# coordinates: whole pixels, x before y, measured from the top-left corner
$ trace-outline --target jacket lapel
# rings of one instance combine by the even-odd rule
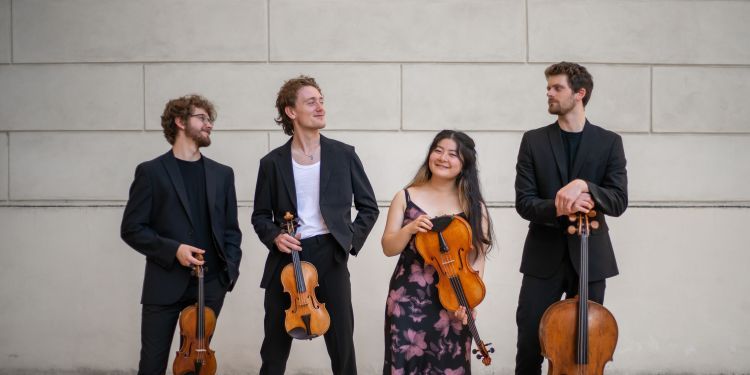
[[[213,207],[215,206],[216,196],[216,188],[217,178],[215,165],[213,161],[209,159],[202,155],[204,160],[205,182],[209,217],[212,223],[214,222],[213,217]]]
[[[322,135],[320,135],[321,158],[320,175],[319,192],[319,196],[320,202],[323,202],[324,193],[328,182],[330,179],[331,174],[334,160],[333,150],[330,143],[328,139]]]
[[[586,119],[586,122],[582,132],[581,139],[576,155],[573,162],[572,173],[570,174],[571,178],[577,178],[587,158],[591,154],[590,150],[591,150],[593,146],[593,126]]]
[[[194,226],[194,222],[192,217],[185,186],[176,160],[171,150],[170,150],[161,157],[162,164],[163,164],[176,191],[185,212],[192,226]]]
[[[292,140],[291,136],[288,142],[278,149],[276,157],[276,165],[282,177],[286,190],[289,195],[289,199],[292,204],[295,211],[297,210],[296,191],[292,167],[291,144]]]
[[[547,132],[549,140],[551,146],[561,179],[561,185],[566,185],[569,181],[568,177],[567,162],[562,141],[562,137],[559,125],[557,122],[549,126]]]

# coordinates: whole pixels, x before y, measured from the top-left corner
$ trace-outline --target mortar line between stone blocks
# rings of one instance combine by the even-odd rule
[[[270,56],[271,38],[271,33],[270,29],[271,27],[270,6],[270,0],[266,0],[267,10],[267,57],[266,62],[269,63],[271,62]]]
[[[14,17],[13,8],[14,0],[11,0],[10,3],[10,23],[9,21],[10,27],[10,63],[13,64],[14,60],[14,48],[13,50],[14,42],[13,30],[14,28],[13,21]]]
[[[525,0],[525,32],[525,42],[526,62],[528,65],[529,61],[529,23],[528,4],[528,0]]]

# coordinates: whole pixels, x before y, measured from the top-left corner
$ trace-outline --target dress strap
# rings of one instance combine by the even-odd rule
[[[411,202],[410,195],[408,191],[408,188],[405,188],[404,190],[405,194],[405,198],[407,203]]]

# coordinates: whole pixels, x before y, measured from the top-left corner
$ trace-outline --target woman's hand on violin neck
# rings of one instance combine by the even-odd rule
[[[452,319],[461,321],[463,325],[467,325],[468,323],[468,314],[466,313],[466,309],[462,306],[460,306],[458,310],[454,311],[449,311],[449,313]],[[473,320],[474,319],[476,319],[477,312],[475,308],[471,312]]]
[[[204,261],[197,260],[192,254],[202,254],[206,252],[201,249],[185,244],[180,244],[175,255],[176,258],[181,265],[186,267],[190,267],[194,265],[198,265],[199,266],[204,264]]]
[[[419,232],[426,232],[430,231],[433,225],[427,215],[421,215],[404,227],[409,231],[410,234],[415,234]]]
[[[299,241],[301,234],[297,233],[294,237],[291,236],[287,233],[281,233],[273,240],[278,250],[284,253],[290,254],[292,250],[298,251],[302,250],[301,246],[301,242]]]

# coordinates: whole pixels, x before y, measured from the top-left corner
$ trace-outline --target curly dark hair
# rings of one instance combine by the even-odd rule
[[[170,100],[166,105],[161,118],[161,123],[165,137],[169,143],[173,145],[175,141],[178,129],[175,120],[180,117],[186,123],[194,108],[200,108],[206,111],[210,118],[212,123],[216,118],[216,111],[214,105],[208,100],[202,96],[195,94],[191,94],[182,97]]]
[[[570,86],[574,93],[579,91],[582,87],[586,92],[583,101],[584,108],[589,101],[593,88],[593,78],[586,68],[578,64],[564,61],[562,62],[551,65],[545,69],[545,77],[548,78],[555,75],[565,75],[567,78]]]
[[[297,94],[300,89],[306,86],[311,86],[317,89],[322,95],[322,91],[316,82],[314,78],[303,75],[298,76],[298,77],[287,80],[280,89],[277,95],[276,104],[276,108],[278,112],[278,116],[274,120],[277,124],[281,126],[285,134],[292,136],[294,134],[293,121],[285,112],[285,107],[294,107],[297,99]]]

